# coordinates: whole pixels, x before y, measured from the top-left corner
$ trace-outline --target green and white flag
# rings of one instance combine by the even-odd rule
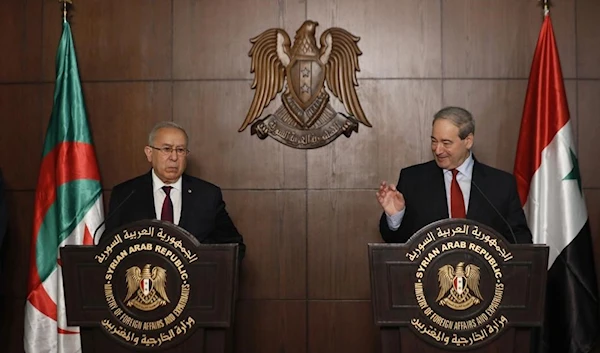
[[[25,311],[24,346],[26,353],[58,352],[63,353],[81,352],[79,328],[67,326],[62,275],[59,248],[65,245],[93,245],[92,233],[103,221],[102,191],[98,166],[88,125],[72,36],[69,23],[64,21],[56,61],[56,79],[53,108],[46,136],[36,192],[27,300]]]

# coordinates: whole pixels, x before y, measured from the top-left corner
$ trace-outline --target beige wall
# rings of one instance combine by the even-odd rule
[[[174,120],[189,130],[191,137],[190,173],[221,185],[230,212],[249,246],[242,273],[241,296],[237,311],[237,353],[375,352],[379,345],[371,311],[366,243],[380,241],[377,225],[380,211],[374,195],[380,180],[396,181],[400,168],[429,159],[430,116],[443,105],[461,105],[471,110],[477,119],[476,155],[483,162],[511,172],[529,69],[542,19],[536,0],[125,0],[74,0],[76,7],[71,21],[87,106],[107,200],[114,184],[148,170],[142,151],[148,130],[159,120]],[[320,22],[317,35],[331,26],[342,27],[362,38],[358,94],[373,128],[360,127],[360,132],[349,139],[342,137],[322,149],[304,151],[287,148],[271,139],[260,140],[247,131],[237,133],[252,99],[249,51],[250,38],[271,27],[282,27],[292,36],[306,18]],[[4,261],[8,265],[3,313],[5,319],[1,340],[9,352],[22,352],[23,316],[34,196],[43,138],[51,109],[54,74],[54,59],[61,30],[61,13],[55,0],[0,1],[0,124],[0,165],[7,180],[11,225]],[[600,55],[598,18],[600,2],[593,0],[555,0],[552,17],[559,48],[571,114],[575,123],[581,168],[597,252],[600,256],[600,179],[594,138],[600,131]],[[271,111],[281,103],[277,98],[267,110]]]

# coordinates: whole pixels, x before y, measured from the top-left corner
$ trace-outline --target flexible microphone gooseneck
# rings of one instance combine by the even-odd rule
[[[513,241],[514,239],[514,244],[518,244],[517,240],[512,228],[508,222],[505,218],[493,204],[485,194],[479,187],[471,177],[471,183],[479,192],[487,202],[493,209],[497,214],[503,221],[507,226],[512,236]]]
[[[101,227],[105,224],[107,220],[111,219],[116,213],[128,200],[135,192],[137,190],[133,189],[127,196],[124,200],[119,203],[117,207],[109,214],[104,219],[94,232],[93,236],[94,244],[96,244],[96,234]]]

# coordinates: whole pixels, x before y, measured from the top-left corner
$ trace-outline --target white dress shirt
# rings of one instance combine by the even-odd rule
[[[469,202],[474,161],[472,154],[471,152],[468,157],[459,167],[455,168],[458,170],[457,179],[458,183],[463,195],[465,207],[465,213],[468,212]],[[447,169],[443,169],[444,180],[448,210],[448,214],[452,217],[451,212],[451,193],[452,171]],[[406,208],[401,211],[391,216],[386,214],[388,226],[391,230],[397,230],[400,226],[404,216]]]
[[[156,215],[156,219],[160,220],[162,211],[163,204],[166,197],[166,192],[161,188],[164,186],[171,186],[170,196],[173,206],[173,216],[174,224],[178,225],[181,217],[182,201],[182,178],[180,177],[175,183],[171,184],[166,184],[162,182],[153,169],[152,174],[153,189],[154,203]]]

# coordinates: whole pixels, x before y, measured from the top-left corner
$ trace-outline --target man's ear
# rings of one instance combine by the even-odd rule
[[[474,136],[471,132],[464,140],[466,143],[466,148],[470,150],[471,150],[472,147],[474,142]]]
[[[152,155],[153,151],[151,147],[145,145],[144,152],[147,158],[148,162],[152,162]]]

